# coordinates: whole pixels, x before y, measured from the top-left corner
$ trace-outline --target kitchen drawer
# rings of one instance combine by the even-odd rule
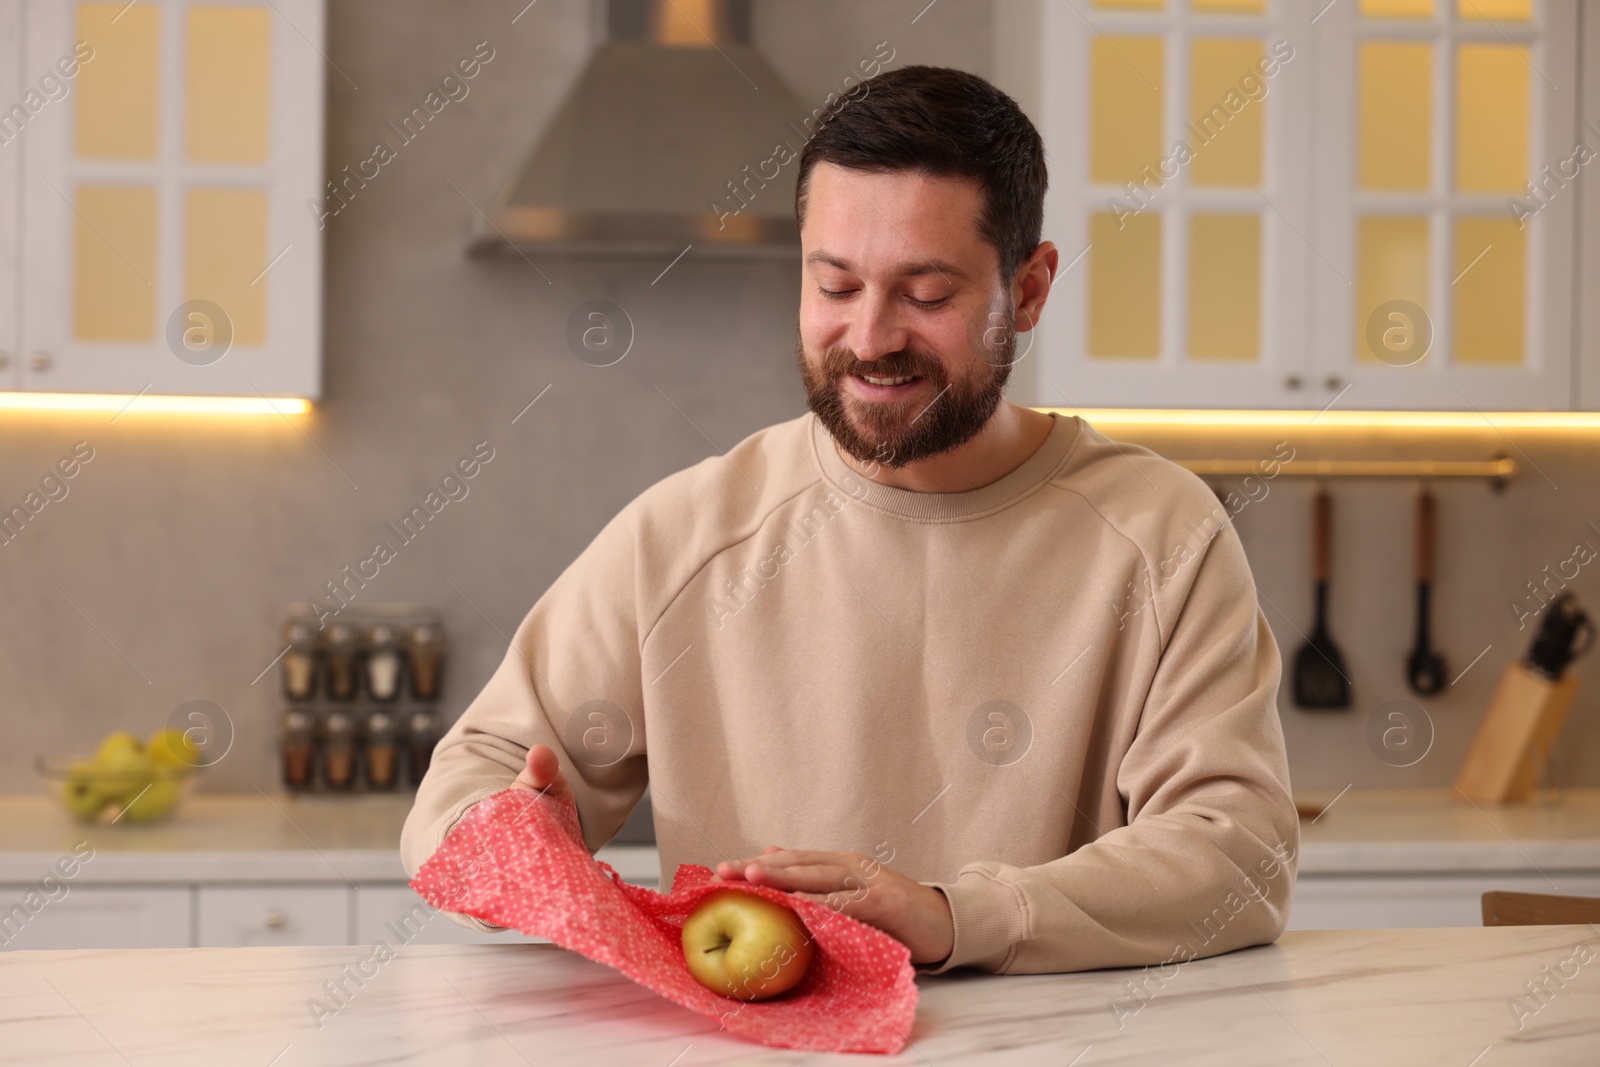
[[[531,937],[516,931],[493,933],[471,929],[432,909],[406,884],[393,885],[362,885],[356,889],[356,945],[372,945],[381,941],[391,946],[407,944],[476,944],[549,943],[547,939]]]
[[[175,948],[192,946],[193,889],[188,886],[80,886],[66,883],[67,893],[52,901],[46,898],[39,883],[0,885],[0,949],[56,949]]]
[[[1295,886],[1288,929],[1368,929],[1414,927],[1468,927],[1481,925],[1481,894],[1493,890],[1600,897],[1600,873],[1574,873],[1551,872],[1549,881],[1537,873],[1476,873],[1394,876],[1339,876],[1301,877]]]
[[[202,886],[198,889],[197,946],[209,947],[345,945],[350,943],[350,918],[353,889],[342,885]]]

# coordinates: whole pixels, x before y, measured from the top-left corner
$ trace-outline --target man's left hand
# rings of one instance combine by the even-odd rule
[[[880,929],[907,945],[913,963],[923,965],[938,964],[948,957],[953,947],[953,921],[947,899],[940,890],[922,884],[860,853],[794,850],[770,846],[754,859],[718,863],[715,875],[722,881],[742,881],[787,891],[825,904],[834,910]]]

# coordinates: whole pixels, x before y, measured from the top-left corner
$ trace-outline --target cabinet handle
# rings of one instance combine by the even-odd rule
[[[0,370],[4,370],[9,367],[10,359],[9,353],[4,351],[0,351]]]
[[[53,361],[51,356],[47,353],[41,352],[34,352],[29,359],[29,365],[30,369],[36,372],[44,372],[50,369]]]
[[[1286,389],[1293,390],[1297,390],[1301,388],[1303,384],[1303,379],[1298,375],[1291,374],[1285,377],[1283,385]]]
[[[1345,384],[1341,378],[1335,375],[1330,375],[1325,378],[1323,383],[1325,388],[1329,390],[1335,390],[1339,389]]]
[[[278,909],[269,909],[264,913],[263,922],[266,927],[270,929],[281,929],[287,925],[288,919],[285,913]]]

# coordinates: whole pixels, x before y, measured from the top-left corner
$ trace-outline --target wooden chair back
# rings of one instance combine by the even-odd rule
[[[1482,894],[1482,917],[1484,926],[1562,925],[1600,922],[1600,898],[1498,891],[1492,891]]]

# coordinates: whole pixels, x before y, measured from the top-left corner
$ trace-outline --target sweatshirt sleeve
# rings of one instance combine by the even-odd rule
[[[401,860],[413,877],[472,804],[509,786],[525,764],[527,750],[537,742],[551,746],[574,793],[585,843],[591,852],[613,838],[644,792],[647,777],[642,706],[640,639],[642,613],[634,506],[620,511],[535,603],[514,633],[505,656],[481,692],[438,743],[401,834]],[[500,928],[466,916],[451,916],[466,925],[489,930]]]
[[[954,921],[954,950],[931,974],[964,965],[999,973],[1049,973],[1112,967],[1173,964],[1275,940],[1287,922],[1300,835],[1276,701],[1282,668],[1278,647],[1262,614],[1244,552],[1231,523],[1226,521],[1190,565],[1196,573],[1181,601],[1157,599],[1156,633],[1169,632],[1158,659],[1136,730],[1115,775],[1128,820],[1060,859],[1026,868],[991,862],[968,863],[950,883],[928,883],[946,894]]]

